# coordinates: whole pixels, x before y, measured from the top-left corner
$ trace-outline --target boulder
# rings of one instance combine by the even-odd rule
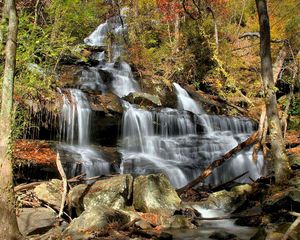
[[[133,176],[126,174],[128,175],[120,175],[103,180],[96,181],[94,184],[89,185],[85,184],[81,184],[73,188],[69,193],[69,201],[71,206],[76,208],[78,213],[89,208],[93,208],[101,206],[110,207],[116,209],[121,209],[125,208],[126,204],[130,199],[132,194]]]
[[[127,215],[117,210],[112,209],[101,206],[95,206],[97,207],[92,207],[84,211],[79,217],[74,219],[66,229],[63,233],[63,239],[74,240],[92,239],[95,233],[100,234],[105,234],[105,232],[109,227],[116,228],[120,227],[124,225],[130,221],[130,217]]]
[[[106,114],[110,113],[111,114],[121,114],[123,113],[123,109],[121,103],[119,99],[115,94],[109,93],[102,95],[98,93],[90,92],[88,92],[87,96],[92,110],[98,112],[103,112]]]
[[[174,215],[174,216],[163,218],[162,221],[161,227],[165,229],[196,229],[196,227],[193,223],[192,225],[191,219],[181,215]]]
[[[291,154],[289,157],[289,161],[292,168],[293,169],[300,169],[300,155],[298,154]]]
[[[137,104],[141,106],[148,106],[157,107],[162,106],[162,104],[158,96],[156,95],[152,95],[147,93],[137,92],[133,92],[123,98],[125,100],[133,104]]]
[[[300,204],[300,189],[292,187],[288,187],[290,188],[286,188],[279,191],[275,191],[263,201],[262,206],[264,211],[268,213],[274,213],[278,212],[278,209],[284,209],[289,210],[291,206],[296,211],[298,211]]]
[[[230,212],[234,210],[243,203],[242,201],[238,201],[239,195],[234,192],[223,190],[221,191],[215,192],[209,195],[209,196],[206,200],[199,202],[199,205],[204,208],[211,209],[218,209],[220,208],[225,210],[226,211]]]
[[[248,184],[241,184],[243,185],[239,185],[232,188],[231,189],[230,191],[236,193],[237,195],[241,195],[249,193],[253,192],[252,191],[252,186]]]
[[[17,216],[17,220],[20,232],[25,236],[35,234],[42,234],[46,232],[51,228],[54,227],[55,224],[57,220],[57,216],[54,212],[47,208],[21,208]]]
[[[142,79],[140,79],[140,84],[143,92],[146,92],[153,95],[157,95],[161,101],[162,105],[166,107],[176,108],[177,104],[177,97],[175,91],[173,91],[173,87],[171,82],[163,78],[158,78],[156,79],[151,76],[144,75]]]
[[[161,174],[152,174],[144,176],[140,176],[135,179],[133,189],[133,205],[136,210],[147,213],[157,213],[157,214],[170,216],[174,214],[174,213],[180,206],[181,201],[172,185],[171,184],[168,179],[164,174],[160,173]]]
[[[41,184],[35,187],[34,192],[36,194],[37,198],[47,203],[56,209],[60,209],[61,202],[62,186],[62,181],[57,179],[52,179],[51,181],[44,183]]]

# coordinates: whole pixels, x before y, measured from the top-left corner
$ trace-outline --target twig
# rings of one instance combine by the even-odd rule
[[[300,225],[300,213],[293,212],[289,212],[290,215],[297,216],[297,218],[288,229],[284,235],[282,239],[283,240],[287,240],[290,234],[298,225],[299,223]]]
[[[119,230],[123,231],[129,229],[131,227],[137,222],[141,220],[140,218],[137,218],[124,225],[119,228]]]
[[[211,190],[214,191],[216,191],[220,189],[224,189],[225,187],[233,182],[238,179],[246,175],[247,173],[248,175],[248,171],[247,171],[242,174],[236,177],[235,177],[232,179],[228,181],[217,186],[212,188]]]
[[[66,174],[65,173],[63,169],[59,154],[58,152],[57,155],[56,162],[58,170],[62,178],[63,184],[63,188],[62,199],[60,209],[58,216],[60,218],[62,216],[65,203],[67,194],[67,187],[68,187]]]

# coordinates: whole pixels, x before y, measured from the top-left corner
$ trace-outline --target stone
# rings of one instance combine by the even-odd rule
[[[141,106],[162,106],[162,104],[158,96],[156,95],[152,95],[147,93],[137,92],[133,92],[131,93],[123,98],[123,99],[128,101],[133,104],[137,104]]]
[[[131,198],[132,192],[133,177],[128,174],[124,175],[120,175],[116,176],[106,179],[97,181],[90,185],[85,184],[81,184],[73,188],[69,193],[69,201],[71,206],[76,208],[78,212],[80,212],[89,208],[93,208],[101,206],[109,207],[115,209],[121,209],[125,208],[126,204],[129,200]]]
[[[209,196],[206,200],[202,201],[199,202],[199,205],[204,208],[211,209],[223,209],[228,212],[232,212],[233,211],[244,202],[238,200],[242,200],[237,193],[229,191],[223,190],[221,191],[215,192],[209,195]]]
[[[176,108],[177,106],[177,97],[171,82],[165,79],[156,79],[151,77],[153,76],[149,76],[145,75],[142,79],[138,79],[140,80],[140,84],[143,92],[146,92],[153,95],[157,95],[159,98],[163,106],[166,107]]]
[[[96,207],[90,208],[86,210],[77,218],[73,219],[73,220],[63,233],[63,239],[74,240],[78,240],[91,239],[95,233],[100,233],[106,230],[110,227],[115,228],[121,227],[130,221],[130,217],[120,211],[104,207],[98,206]]]
[[[289,160],[290,164],[293,169],[299,169],[300,167],[300,155],[298,154],[292,154],[290,155],[289,156]]]
[[[25,236],[35,234],[42,234],[46,232],[51,228],[53,228],[56,222],[57,218],[56,219],[57,215],[54,212],[47,208],[21,208],[17,215],[17,220],[20,232]]]
[[[211,239],[226,240],[238,240],[238,237],[236,235],[229,233],[225,231],[218,231],[220,232],[215,232],[208,237]]]
[[[248,184],[241,184],[243,185],[239,185],[232,188],[231,189],[230,191],[235,193],[239,195],[248,194],[246,193],[251,193],[252,191],[252,186]]]
[[[103,112],[106,114],[121,114],[123,113],[123,109],[121,103],[119,99],[119,97],[112,93],[108,93],[104,95],[98,93],[90,92],[86,94],[89,101],[91,109],[96,112],[99,111],[99,112]]]
[[[279,190],[275,191],[263,201],[262,205],[262,209],[266,212],[271,213],[277,212],[278,209],[284,209],[289,210],[290,207],[296,202],[300,203],[300,189],[293,187],[288,187],[290,188],[286,188]]]
[[[162,222],[161,227],[164,229],[196,229],[196,226],[191,222],[190,218],[184,217],[186,216],[179,215],[175,215],[170,217],[164,218],[163,217]]]
[[[269,232],[266,237],[265,240],[280,240],[282,239],[284,235],[283,233],[275,232]]]
[[[170,216],[174,214],[174,213],[180,206],[181,201],[172,185],[171,184],[168,179],[164,174],[160,173],[161,174],[152,174],[144,176],[139,176],[134,180],[133,193],[133,205],[136,210],[147,213],[153,213]]]
[[[34,192],[38,199],[39,199],[45,202],[51,206],[58,210],[60,208],[62,195],[62,181],[58,179],[52,179],[51,181],[44,183],[41,184],[35,187]]]

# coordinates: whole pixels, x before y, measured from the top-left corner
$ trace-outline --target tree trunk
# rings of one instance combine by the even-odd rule
[[[270,32],[269,19],[267,9],[266,0],[256,0],[256,4],[258,12],[259,21],[260,29],[260,46],[261,68],[261,72],[265,94],[265,100],[269,127],[269,131],[271,147],[271,152],[273,160],[275,175],[275,179],[277,183],[283,183],[290,177],[291,171],[285,149],[278,112],[277,105],[275,85],[273,77],[271,57],[270,36]]]
[[[4,2],[3,8],[2,9],[2,13],[0,27],[0,54],[2,57],[2,53],[4,48],[5,43],[4,30],[7,26],[8,19],[8,15],[7,2]]]
[[[178,12],[176,15],[174,29],[175,40],[174,45],[174,51],[177,52],[179,51],[178,46],[179,48],[180,34],[180,16]]]
[[[16,57],[18,20],[17,18],[15,2],[14,0],[6,0],[8,8],[9,19],[8,36],[5,51],[5,58],[6,56],[2,90],[2,101],[0,117],[0,130],[1,134],[0,139],[0,174],[1,178],[0,183],[0,193],[1,191],[0,200],[0,239],[13,240],[22,238],[18,228],[15,211],[15,202],[13,188],[13,175],[10,151],[10,141],[12,122],[13,96],[13,89]]]

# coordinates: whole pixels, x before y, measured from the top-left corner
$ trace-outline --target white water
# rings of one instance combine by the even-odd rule
[[[91,110],[87,99],[85,94],[81,90],[75,89],[68,89],[66,94],[63,95],[63,104],[61,114],[61,127],[60,125],[62,139],[71,144],[78,143],[80,146],[89,144],[90,126],[90,120]]]
[[[178,109],[165,109],[149,111],[136,107],[124,101],[123,105],[124,111],[122,123],[122,137],[120,141],[120,151],[122,155],[121,172],[139,175],[157,172],[162,172],[166,173],[175,187],[181,187],[197,177],[203,169],[216,159],[220,157],[246,139],[251,135],[254,129],[254,125],[249,119],[212,115],[207,115],[200,105],[196,103],[180,85],[173,83],[177,95]],[[105,62],[105,52],[95,54],[94,58],[99,60],[99,66],[87,68],[82,72],[79,85],[81,89],[86,90],[90,89],[102,93],[112,92],[121,97],[125,96],[132,92],[141,90],[134,78],[129,64],[119,58],[123,51],[122,46],[114,43],[114,62],[110,63]],[[73,148],[77,134],[79,145],[88,147],[89,126],[86,112],[89,112],[84,95],[80,90],[72,90],[71,95],[77,105],[71,104],[66,99],[62,112],[62,119],[70,119],[66,127],[66,120],[62,121],[64,135]],[[245,149],[230,160],[214,171],[213,175],[207,179],[207,183],[218,184],[237,176],[247,171],[249,172],[241,181],[247,182],[250,178],[255,179],[259,177],[262,164],[262,158],[260,154],[257,163],[252,163],[252,149]],[[106,46],[105,40],[109,31],[122,36],[125,31],[119,18],[114,17],[99,26],[90,36],[85,39],[85,43],[94,46]],[[109,73],[113,81],[109,84],[105,84],[99,73],[100,70]],[[96,158],[101,159],[101,155],[95,158],[79,147],[79,151],[84,153],[80,159],[91,159]],[[99,162],[103,169],[108,170]],[[73,149],[78,156],[78,151]]]
[[[191,229],[185,230],[181,229],[177,230],[172,230],[168,231],[173,235],[173,240],[211,240],[210,235],[223,231],[229,233],[236,235],[238,239],[245,240],[249,240],[257,232],[256,228],[240,226],[234,224],[235,219],[225,219],[223,220],[203,220],[198,222],[200,225],[197,230],[189,230]],[[201,214],[201,217],[206,218],[225,217],[229,215],[221,209],[205,209],[195,205],[192,206]]]
[[[140,89],[138,84],[134,78],[129,64],[123,61],[121,61],[121,62],[117,64],[113,63],[109,63],[104,65],[101,69],[108,72],[112,75],[113,79],[112,83],[112,87],[111,91],[117,95],[117,96],[122,97],[128,95],[129,93],[139,91]]]
[[[204,113],[203,109],[189,96],[185,89],[182,88],[179,84],[175,83],[173,83],[177,95],[178,105],[178,109],[190,111],[196,114],[200,114]]]

